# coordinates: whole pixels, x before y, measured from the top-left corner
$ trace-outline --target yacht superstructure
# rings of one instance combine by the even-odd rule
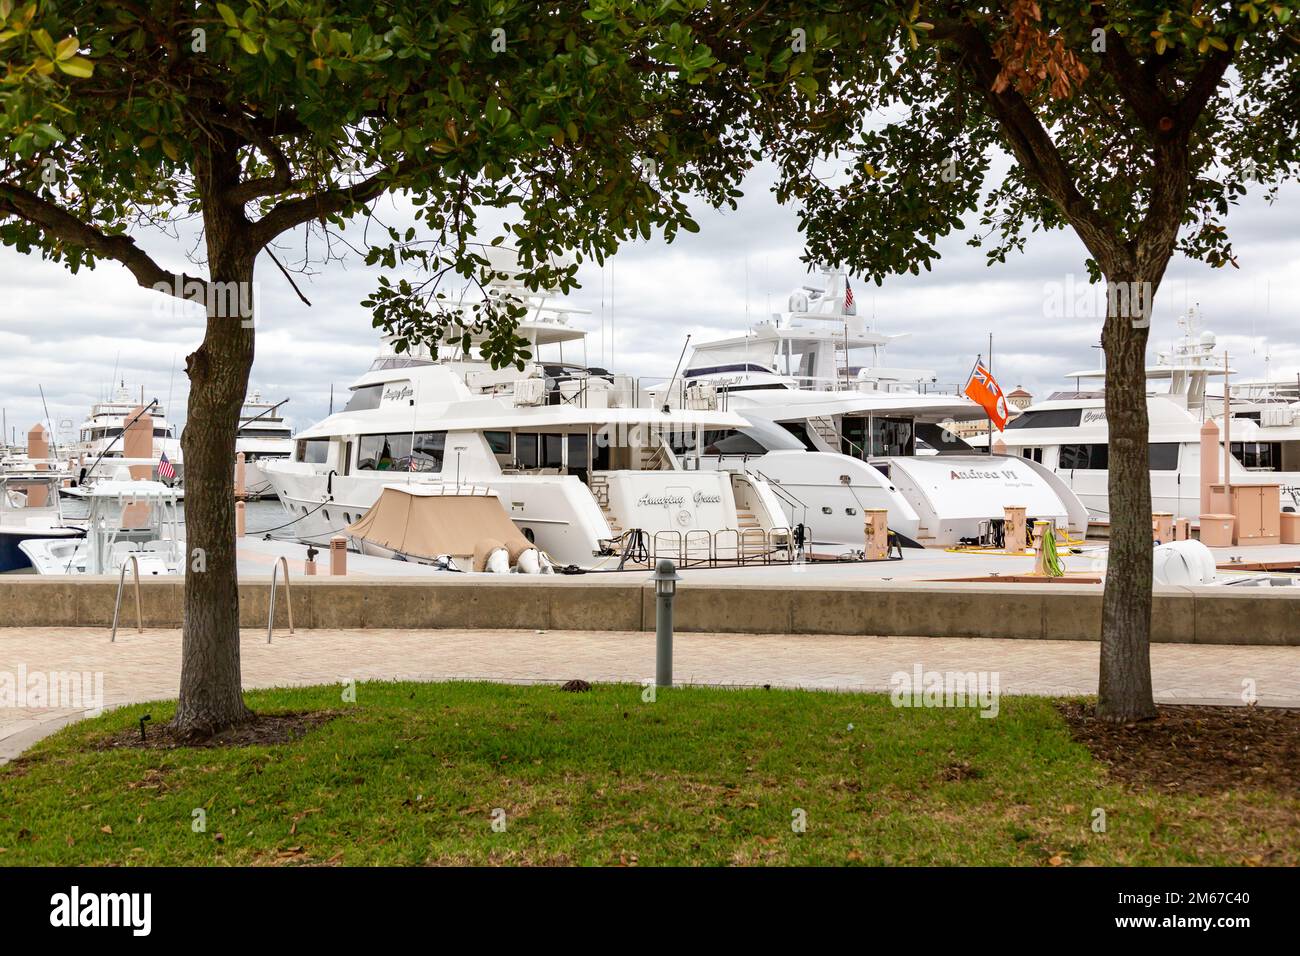
[[[746,426],[742,417],[721,410],[650,407],[644,382],[572,360],[582,353],[586,333],[569,320],[578,311],[503,279],[488,285],[488,295],[509,296],[529,309],[517,331],[530,341],[533,358],[522,368],[495,369],[477,356],[446,346],[436,358],[424,347],[400,353],[385,345],[369,370],[354,382],[345,409],[298,433],[293,460],[268,462],[264,468],[293,525],[287,530],[303,540],[324,544],[364,515],[388,485],[488,489],[520,532],[560,566],[614,566],[636,545],[639,557],[725,557],[768,551],[790,552],[790,532],[775,494],[760,477],[686,469],[673,447],[698,442],[706,433]]]
[[[134,396],[121,380],[111,399],[94,404],[79,429],[75,454],[83,456],[90,462],[101,456],[106,460],[123,457],[123,430],[134,409],[147,404],[142,390]],[[165,453],[179,473],[182,458],[180,442],[174,427],[167,420],[164,407],[160,403],[153,405],[149,412],[153,427],[154,458]]]
[[[1152,510],[1200,522],[1201,429],[1203,423],[1212,419],[1224,434],[1222,388],[1215,397],[1209,383],[1234,371],[1225,369],[1212,332],[1199,332],[1193,313],[1183,319],[1185,338],[1145,370],[1150,383],[1166,384],[1147,393]],[[1076,380],[1076,390],[1059,392],[1026,408],[1001,437],[1008,450],[1052,470],[1080,496],[1097,522],[1108,522],[1108,426],[1104,402],[1105,369],[1076,371],[1066,377]],[[1228,438],[1231,453],[1230,478],[1233,484],[1279,484],[1282,511],[1300,511],[1300,409],[1285,393],[1256,389],[1240,392],[1230,387]],[[1082,388],[1085,379],[1104,384],[1091,390]],[[1222,441],[1215,465],[1221,471]]]
[[[292,429],[279,412],[285,401],[274,403],[263,399],[260,391],[255,390],[246,399],[241,409],[236,441],[236,452],[245,454],[244,497],[250,499],[274,497],[274,489],[262,466],[273,460],[287,460],[292,457],[294,446]]]
[[[805,525],[815,547],[833,551],[861,549],[865,510],[886,508],[890,529],[920,546],[947,546],[988,537],[1003,521],[1006,506],[1025,507],[1030,518],[1053,521],[1058,528],[1081,536],[1086,530],[1086,509],[1052,472],[1018,457],[980,453],[942,426],[946,422],[984,418],[984,411],[964,397],[930,391],[938,377],[930,370],[886,367],[881,362],[886,345],[902,336],[874,332],[845,304],[852,301],[845,273],[824,269],[822,288],[803,287],[791,295],[787,312],[752,327],[745,335],[697,345],[682,377],[663,393],[684,406],[720,407],[744,417],[751,427],[708,435],[699,455],[699,467],[751,474],[768,480],[781,498],[791,522]]]

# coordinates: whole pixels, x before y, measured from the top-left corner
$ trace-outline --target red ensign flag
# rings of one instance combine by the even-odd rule
[[[1004,430],[1008,420],[1008,410],[1004,393],[982,361],[977,361],[972,371],[963,393],[982,407],[992,422],[1000,431]]]

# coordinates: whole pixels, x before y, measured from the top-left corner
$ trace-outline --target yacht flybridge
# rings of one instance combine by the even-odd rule
[[[298,434],[293,461],[270,461],[263,467],[300,539],[321,544],[343,534],[374,505],[386,486],[494,495],[516,529],[559,566],[612,567],[632,557],[652,560],[657,555],[691,561],[791,554],[792,534],[776,495],[759,476],[686,469],[674,446],[695,444],[706,434],[743,428],[749,423],[735,413],[714,409],[649,407],[647,387],[639,380],[575,362],[587,334],[569,321],[576,312],[505,277],[488,284],[488,295],[509,296],[529,309],[518,330],[531,342],[533,359],[523,368],[494,369],[476,355],[446,348],[435,358],[423,347],[399,354],[386,345],[366,373],[354,381],[346,408]]]
[[[1213,396],[1208,383],[1234,371],[1225,368],[1212,332],[1200,332],[1194,312],[1179,320],[1184,330],[1184,339],[1145,370],[1148,381],[1154,384],[1147,397],[1152,509],[1200,522],[1201,424],[1212,419],[1224,434],[1222,392]],[[1066,376],[1076,382],[1075,390],[1054,393],[1048,400],[1031,405],[1011,423],[1002,438],[1009,452],[1021,455],[1053,471],[1080,496],[1098,523],[1108,522],[1108,428],[1103,389],[1085,390],[1083,380],[1104,382],[1106,370],[1084,370]],[[1282,511],[1300,511],[1300,405],[1282,389],[1263,389],[1257,386],[1247,389],[1230,388],[1228,435],[1232,484],[1279,484]],[[1222,441],[1214,467],[1221,470]]]
[[[146,404],[142,390],[134,396],[122,380],[110,399],[93,405],[87,417],[80,427],[76,453],[91,462],[102,455],[105,461],[123,458],[123,430],[134,409]],[[154,461],[164,452],[179,472],[182,459],[181,445],[174,428],[167,420],[164,407],[158,403],[149,412],[152,419]]]
[[[661,391],[670,402],[687,407],[722,407],[747,419],[747,427],[709,433],[699,453],[698,467],[750,475],[770,483],[780,498],[790,524],[803,524],[817,549],[840,552],[862,548],[865,509],[887,509],[889,528],[919,546],[944,546],[996,537],[1008,506],[1026,507],[1028,518],[1053,521],[1060,530],[1083,536],[1088,515],[1080,500],[1049,469],[1018,457],[980,453],[942,426],[944,422],[983,419],[984,411],[964,397],[927,392],[938,379],[932,370],[886,367],[881,362],[886,345],[903,336],[868,331],[862,318],[845,308],[849,281],[844,273],[825,269],[822,288],[803,287],[790,295],[789,310],[754,326],[744,335],[696,346],[682,377]]]

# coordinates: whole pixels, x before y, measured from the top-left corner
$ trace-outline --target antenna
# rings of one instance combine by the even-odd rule
[[[665,413],[670,413],[669,396],[671,392],[672,386],[676,379],[687,347],[691,338],[691,334],[687,334],[677,365],[665,391],[665,402],[662,409]]]
[[[50,417],[42,386],[38,385],[48,427],[50,431],[50,439],[53,451],[53,456],[56,460],[59,456],[58,451],[57,436],[54,431],[52,421]]]

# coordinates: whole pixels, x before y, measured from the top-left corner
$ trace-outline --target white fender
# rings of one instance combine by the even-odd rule
[[[490,573],[510,573],[508,554],[505,548],[497,548],[490,553],[486,561],[486,571]]]
[[[516,572],[523,574],[537,574],[541,573],[541,568],[538,551],[534,548],[530,548],[520,552],[516,565]]]

